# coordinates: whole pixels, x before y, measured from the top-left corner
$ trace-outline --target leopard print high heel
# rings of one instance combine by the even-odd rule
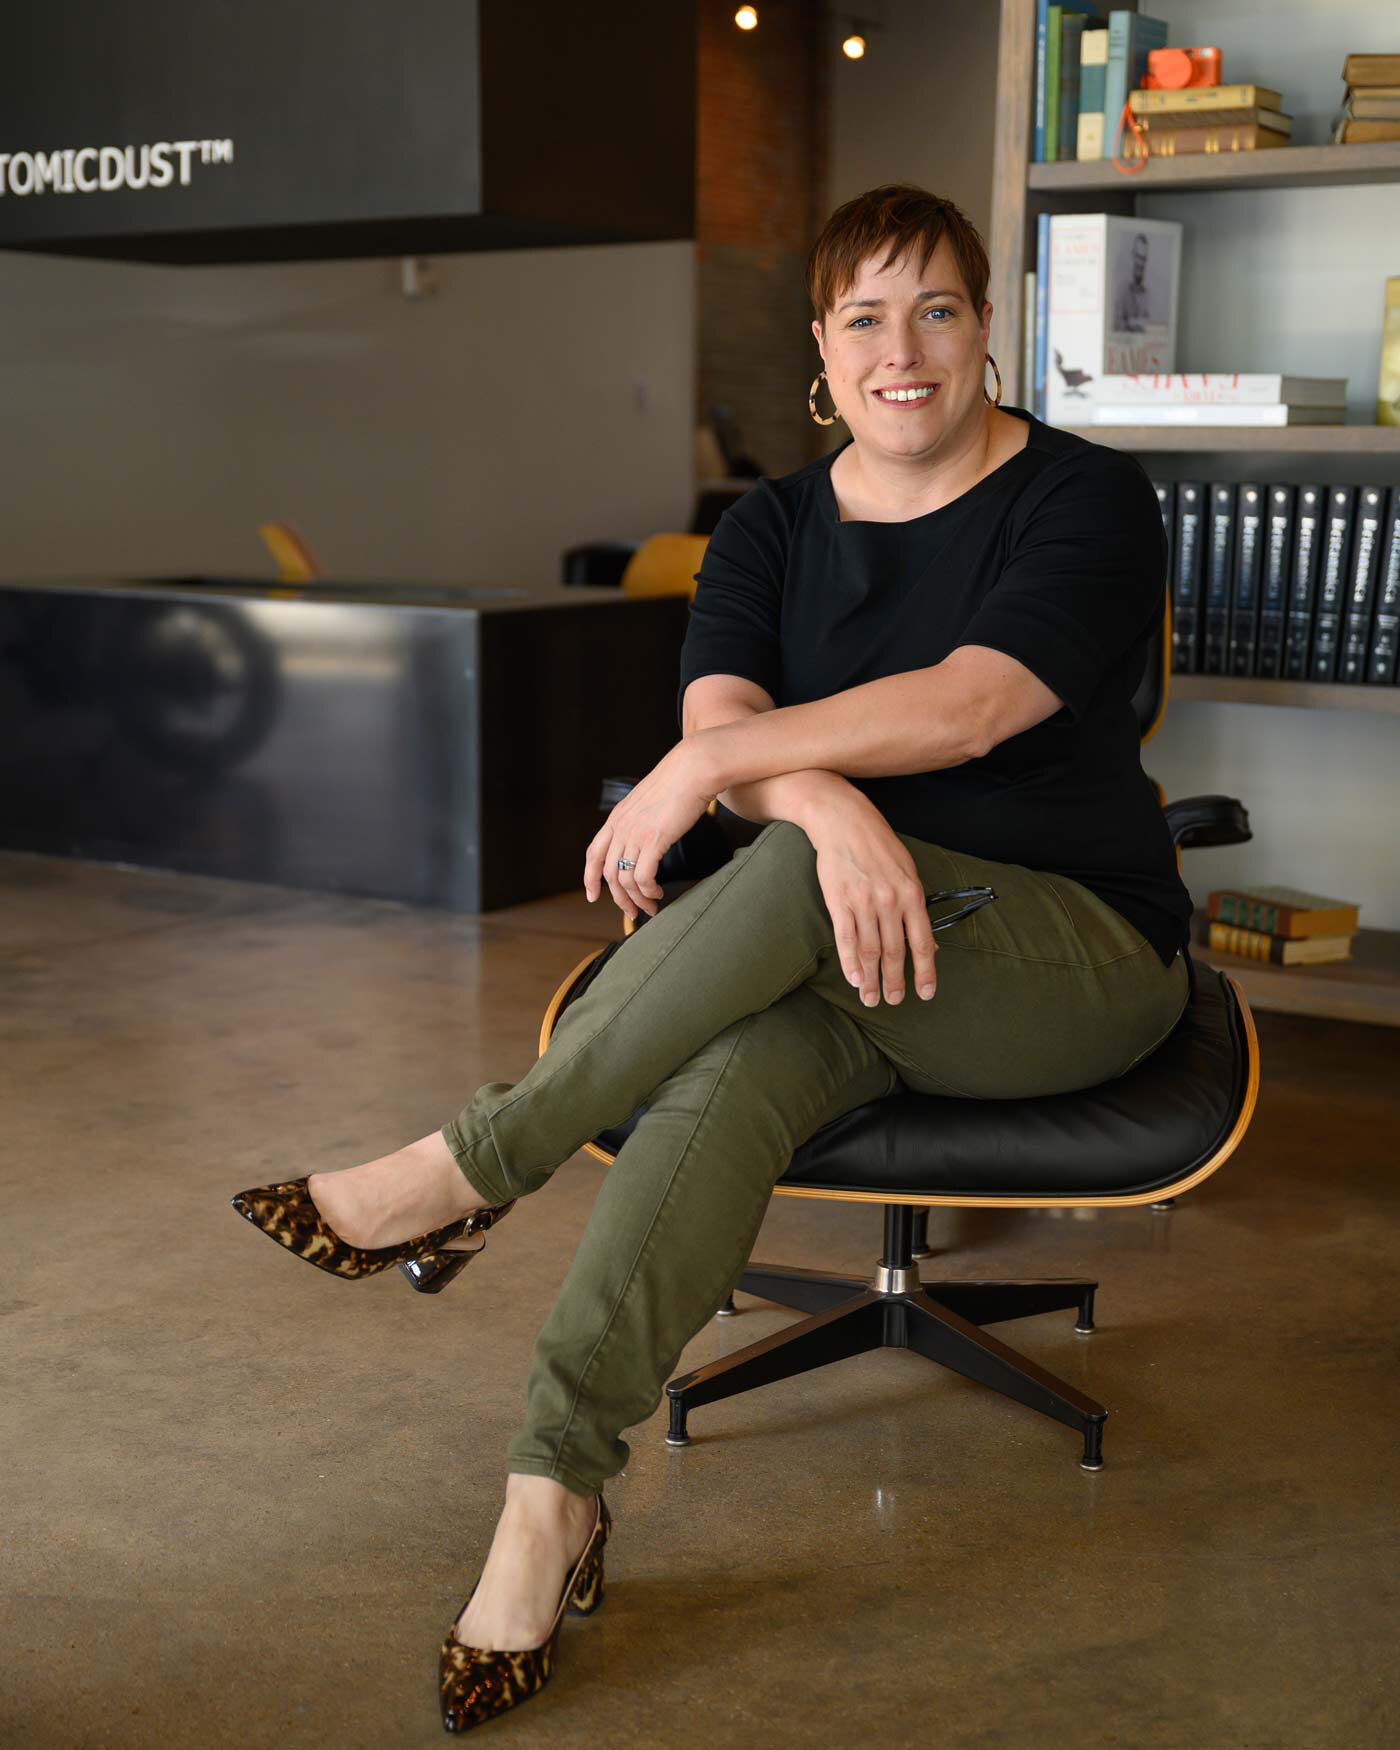
[[[297,1256],[334,1275],[351,1279],[374,1275],[396,1264],[423,1264],[425,1281],[408,1278],[421,1292],[439,1292],[484,1246],[461,1252],[442,1250],[449,1240],[485,1232],[508,1213],[516,1200],[474,1211],[462,1219],[411,1240],[380,1248],[362,1248],[343,1241],[323,1219],[308,1191],[308,1178],[244,1190],[230,1201],[239,1214]]]
[[[600,1491],[594,1529],[573,1571],[567,1577],[548,1637],[537,1647],[521,1650],[486,1650],[469,1647],[456,1639],[455,1628],[462,1612],[455,1618],[441,1647],[439,1683],[443,1724],[448,1733],[462,1733],[537,1694],[552,1674],[555,1648],[564,1614],[588,1615],[598,1608],[604,1597],[603,1551],[611,1529],[611,1516]],[[465,1610],[477,1590],[475,1585],[461,1610]]]

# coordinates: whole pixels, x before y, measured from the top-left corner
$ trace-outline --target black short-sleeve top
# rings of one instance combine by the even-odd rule
[[[1152,632],[1163,622],[1167,548],[1157,495],[1141,464],[1131,455],[1046,425],[1024,409],[1002,408],[1030,425],[1026,447],[938,510],[900,522],[841,521],[829,471],[840,449],[785,477],[761,479],[721,515],[702,561],[680,660],[677,716],[688,684],[702,675],[728,673],[763,685],[779,707],[807,703],[876,679],[935,665],[961,644],[989,645],[1018,659],[1061,699],[1062,709],[979,758],[937,771],[848,779],[874,803],[896,831],[967,854],[1067,876],[1094,892],[1129,921],[1168,965],[1188,939],[1191,906],[1156,792],[1143,770],[1132,695],[1142,679]]]

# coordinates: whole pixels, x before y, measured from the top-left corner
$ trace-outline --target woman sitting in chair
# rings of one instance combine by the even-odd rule
[[[1188,898],[1158,799],[1142,770],[1132,697],[1164,611],[1166,541],[1154,489],[1135,458],[1045,425],[986,393],[989,264],[980,236],[953,204],[900,185],[872,190],[834,212],[808,260],[815,335],[846,444],[793,474],[760,481],[722,516],[703,559],[679,668],[683,738],[613,809],[586,851],[582,879],[590,901],[606,890],[636,927],[560,1017],[546,1050],[518,1083],[487,1082],[444,1127],[377,1161],[241,1194],[235,1207],[313,1263],[351,1277],[400,1263],[419,1287],[437,1288],[472,1254],[467,1245],[590,1140],[647,1107],[610,1167],[568,1277],[538,1337],[524,1421],[506,1453],[505,1503],[482,1574],[440,1650],[443,1723],[461,1731],[535,1693],[548,1676],[564,1610],[595,1607],[610,1519],[600,1491],[630,1457],[621,1432],[653,1414],[684,1346],[727,1299],[794,1151],[826,1122],[901,1089],[995,1099],[1077,1090],[1120,1076],[1167,1037],[1188,1001]],[[716,799],[764,829],[725,865],[659,908],[658,860]],[[972,886],[996,897],[943,933],[937,970],[934,935],[956,891]]]

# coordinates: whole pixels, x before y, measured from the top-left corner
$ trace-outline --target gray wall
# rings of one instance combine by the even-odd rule
[[[0,576],[52,577],[91,573],[275,575],[256,525],[282,517],[299,527],[329,575],[348,580],[490,581],[555,586],[563,549],[590,538],[632,538],[689,527],[693,496],[695,276],[692,242],[438,256],[436,297],[406,301],[395,259],[187,269],[0,254],[0,365],[6,390],[0,442]]]
[[[840,28],[830,31],[833,61],[829,210],[869,188],[885,183],[909,181],[955,202],[989,242],[995,82],[999,8],[994,0],[957,5],[956,0],[886,0],[878,8],[858,7],[861,14],[883,22],[869,32],[867,55],[854,62],[839,53]]]
[[[1373,421],[1384,278],[1400,272],[1400,191],[1388,186],[1145,197],[1142,212],[1186,223],[1178,368],[1289,372],[1349,377],[1349,418]],[[1250,811],[1255,840],[1239,849],[1193,852],[1182,871],[1200,902],[1212,887],[1245,880],[1284,883],[1358,900],[1366,925],[1400,928],[1399,720],[1391,716],[1176,701],[1144,754],[1144,764],[1171,796],[1221,791],[1242,797]],[[879,182],[909,179],[955,199],[985,234],[989,222],[998,10],[994,0],[968,7],[948,1],[888,0],[866,62],[843,65],[833,83],[831,206]],[[1394,50],[1396,7],[1373,0],[1271,0],[1210,4],[1205,0],[1153,0],[1143,8],[1168,21],[1171,43],[1219,45],[1226,80],[1264,83],[1283,93],[1300,144],[1321,143],[1343,94],[1341,71],[1345,53]],[[1374,470],[1333,460],[1320,475],[1324,482],[1380,478]],[[1175,478],[1186,472],[1179,458],[1146,458],[1149,472]],[[1215,477],[1242,478],[1251,470],[1245,458],[1231,458]],[[1278,477],[1302,479],[1291,463]]]

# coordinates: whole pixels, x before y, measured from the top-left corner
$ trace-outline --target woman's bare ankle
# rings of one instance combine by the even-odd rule
[[[581,1495],[552,1479],[535,1473],[507,1473],[505,1497],[507,1507],[522,1518],[547,1527],[562,1526],[572,1528],[582,1524],[593,1525],[598,1511],[593,1497]]]
[[[370,1249],[395,1244],[449,1224],[488,1204],[463,1175],[441,1132],[436,1130],[394,1152],[349,1169],[310,1175],[309,1191],[318,1209],[335,1232],[349,1243]]]
[[[560,1587],[578,1561],[595,1526],[598,1510],[593,1497],[579,1495],[548,1478],[528,1473],[508,1473],[506,1500],[477,1588],[455,1624],[456,1639],[479,1648],[521,1648],[539,1645],[558,1609]]]

